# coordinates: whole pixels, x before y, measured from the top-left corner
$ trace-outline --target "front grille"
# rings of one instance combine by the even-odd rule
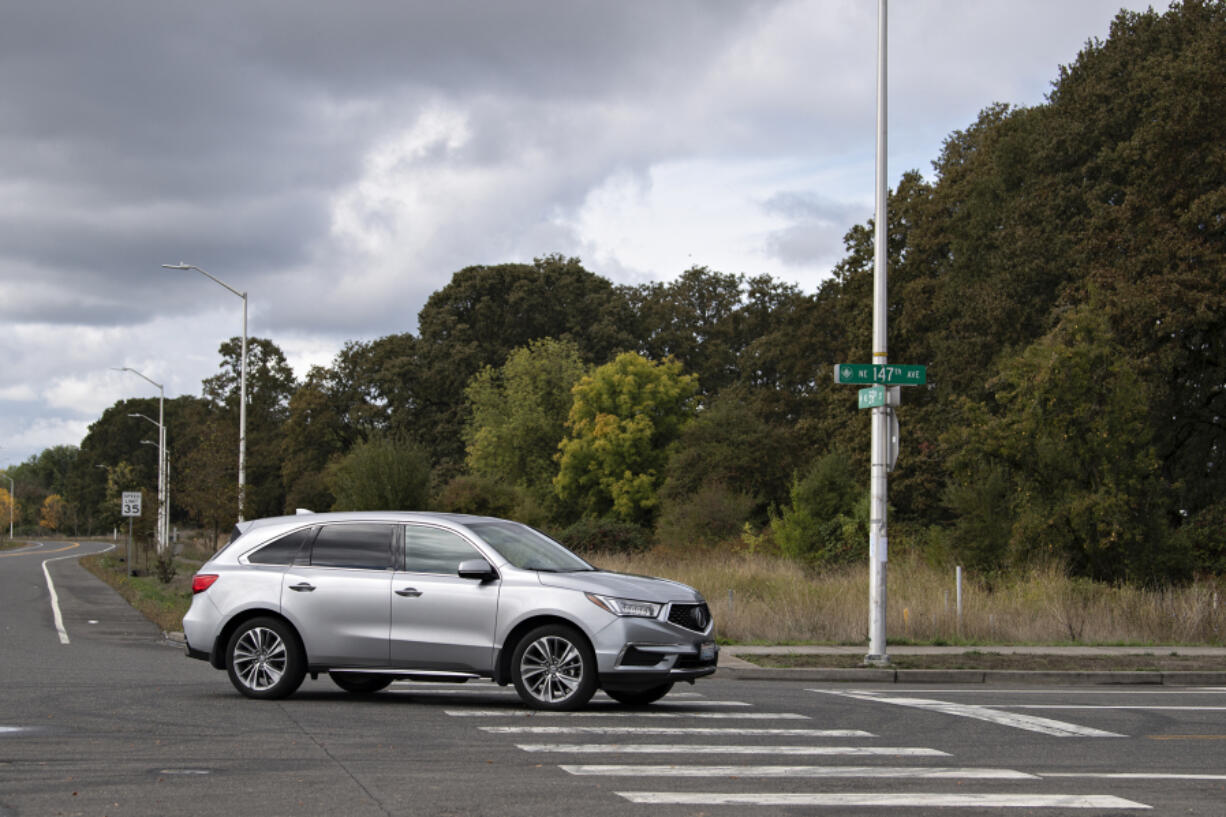
[[[675,625],[700,633],[705,632],[711,621],[711,615],[706,604],[675,604],[670,605],[668,620]]]

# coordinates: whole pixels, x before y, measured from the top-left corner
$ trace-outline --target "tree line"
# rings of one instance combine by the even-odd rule
[[[1047,559],[1092,579],[1161,582],[1226,569],[1224,466],[1226,406],[1226,51],[1226,4],[1189,0],[1163,12],[1120,12],[1107,39],[1091,41],[1057,76],[1044,103],[1029,108],[995,104],[946,139],[930,178],[906,173],[889,198],[890,359],[928,366],[928,385],[903,390],[901,452],[890,490],[892,539],[927,556],[997,572]],[[813,564],[862,559],[867,543],[868,415],[856,410],[855,388],[833,384],[833,364],[871,360],[872,222],[851,227],[833,275],[811,294],[779,280],[694,267],[670,282],[619,286],[562,255],[460,270],[421,308],[416,331],[346,344],[329,366],[315,367],[299,383],[272,339],[250,340],[246,516],[338,508],[425,508],[512,516],[588,544],[766,542]],[[119,490],[156,485],[156,454],[129,413],[152,413],[152,399],[131,399],[107,408],[78,447],[56,447],[7,472],[16,479],[20,522],[89,532],[116,524]],[[173,518],[223,530],[235,520],[239,348],[237,338],[221,346],[221,370],[194,396],[166,401]]]

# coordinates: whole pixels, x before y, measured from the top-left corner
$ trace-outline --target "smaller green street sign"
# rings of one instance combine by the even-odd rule
[[[841,384],[869,385],[873,384],[896,385],[926,385],[926,367],[922,365],[876,364],[844,364],[834,365],[834,383]]]
[[[858,391],[858,409],[866,409],[884,406],[886,403],[886,387],[879,385],[875,385]]]

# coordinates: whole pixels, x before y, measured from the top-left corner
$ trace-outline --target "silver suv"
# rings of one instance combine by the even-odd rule
[[[718,651],[708,608],[699,592],[678,582],[600,571],[544,534],[519,523],[487,517],[407,512],[353,512],[267,518],[240,523],[230,543],[201,567],[193,579],[193,602],[183,621],[187,655],[227,671],[236,690],[252,698],[279,698],[293,694],[306,676],[327,672],[338,687],[354,693],[376,693],[398,678],[450,681],[484,677],[503,685],[513,683],[524,703],[539,710],[583,708],[598,688],[624,704],[648,704],[666,695],[676,681],[690,681],[715,672]]]

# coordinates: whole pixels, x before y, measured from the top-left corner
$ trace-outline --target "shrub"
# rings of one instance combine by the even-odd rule
[[[721,482],[708,482],[691,495],[664,501],[657,527],[657,538],[661,543],[681,545],[690,544],[711,545],[737,538],[752,514],[755,504],[754,498],[734,491]]]
[[[585,518],[567,528],[559,537],[563,543],[573,550],[583,553],[630,553],[646,550],[650,543],[647,531],[635,524],[607,518]]]
[[[814,564],[843,564],[863,554],[863,543],[867,541],[869,515],[868,498],[854,479],[848,459],[839,453],[830,453],[816,461],[805,476],[795,478],[790,492],[791,503],[778,518],[772,517],[772,529],[775,540],[785,555]]]

